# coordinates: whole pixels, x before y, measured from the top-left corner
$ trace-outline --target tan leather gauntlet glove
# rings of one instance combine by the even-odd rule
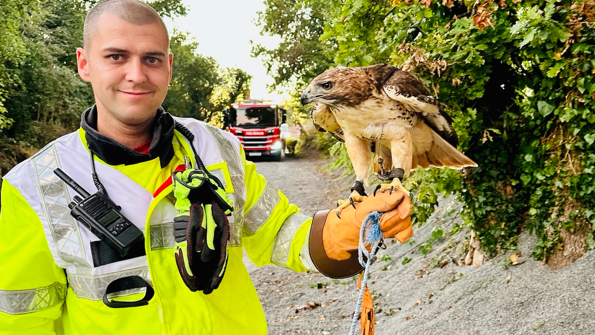
[[[380,228],[385,238],[395,238],[402,243],[406,242],[413,234],[410,215],[411,211],[410,198],[403,191],[393,191],[392,193],[386,192],[377,192],[369,196],[361,202],[357,203],[342,210],[339,214],[334,210],[316,213],[312,225],[310,239],[310,253],[314,264],[320,272],[332,278],[345,278],[360,272],[362,267],[357,260],[357,251],[361,224],[366,216],[375,211],[379,212],[381,216],[379,223]]]

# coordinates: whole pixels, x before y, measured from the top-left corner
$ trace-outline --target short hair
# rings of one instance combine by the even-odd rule
[[[152,7],[141,1],[137,0],[103,0],[98,3],[88,12],[84,22],[83,39],[83,46],[86,47],[97,27],[99,23],[98,21],[100,16],[105,13],[110,13],[114,14],[120,18],[136,25],[143,25],[151,23],[158,20],[165,29],[169,44],[169,34],[165,25],[161,17]]]

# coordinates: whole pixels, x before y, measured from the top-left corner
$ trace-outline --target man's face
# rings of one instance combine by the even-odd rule
[[[154,118],[157,108],[164,102],[171,76],[172,55],[169,54],[167,34],[164,27],[157,21],[144,25],[135,25],[122,19],[111,13],[105,13],[99,18],[100,22],[86,44],[85,49],[77,49],[78,70],[82,79],[91,83],[93,90],[100,119],[107,120],[127,126],[132,126],[145,124]]]

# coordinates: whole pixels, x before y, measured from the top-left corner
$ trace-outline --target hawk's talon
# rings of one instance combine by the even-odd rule
[[[358,203],[363,201],[368,196],[362,195],[356,191],[353,191],[348,198],[348,200],[338,200],[337,203],[337,210],[339,214],[343,209],[344,209],[350,206],[351,205],[355,210],[356,208],[355,203],[357,202]]]
[[[375,197],[377,191],[381,188],[381,187],[380,183],[379,185],[377,185],[373,193]]]
[[[339,210],[335,210],[336,214],[339,219],[341,219],[341,217],[339,213]]]
[[[379,190],[381,192],[389,192],[389,194],[392,194],[392,192],[400,191],[404,192],[407,196],[411,196],[408,190],[403,186],[400,179],[396,178],[389,184],[381,184],[376,188],[375,192]]]

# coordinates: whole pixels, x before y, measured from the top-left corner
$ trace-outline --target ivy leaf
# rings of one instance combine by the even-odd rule
[[[584,136],[585,141],[590,145],[592,145],[595,141],[595,133],[591,134],[588,134]]]
[[[524,185],[528,185],[530,183],[531,179],[532,179],[530,175],[524,174],[522,174],[521,177],[520,177]]]
[[[565,64],[562,62],[558,62],[553,66],[549,68],[546,74],[549,78],[555,78],[558,74],[559,73],[561,68],[564,67]]]
[[[552,113],[555,107],[552,105],[544,101],[538,101],[537,106],[540,113],[545,117]]]
[[[585,91],[585,78],[583,77],[584,78],[579,78],[577,81],[577,87],[580,93],[583,94]]]

